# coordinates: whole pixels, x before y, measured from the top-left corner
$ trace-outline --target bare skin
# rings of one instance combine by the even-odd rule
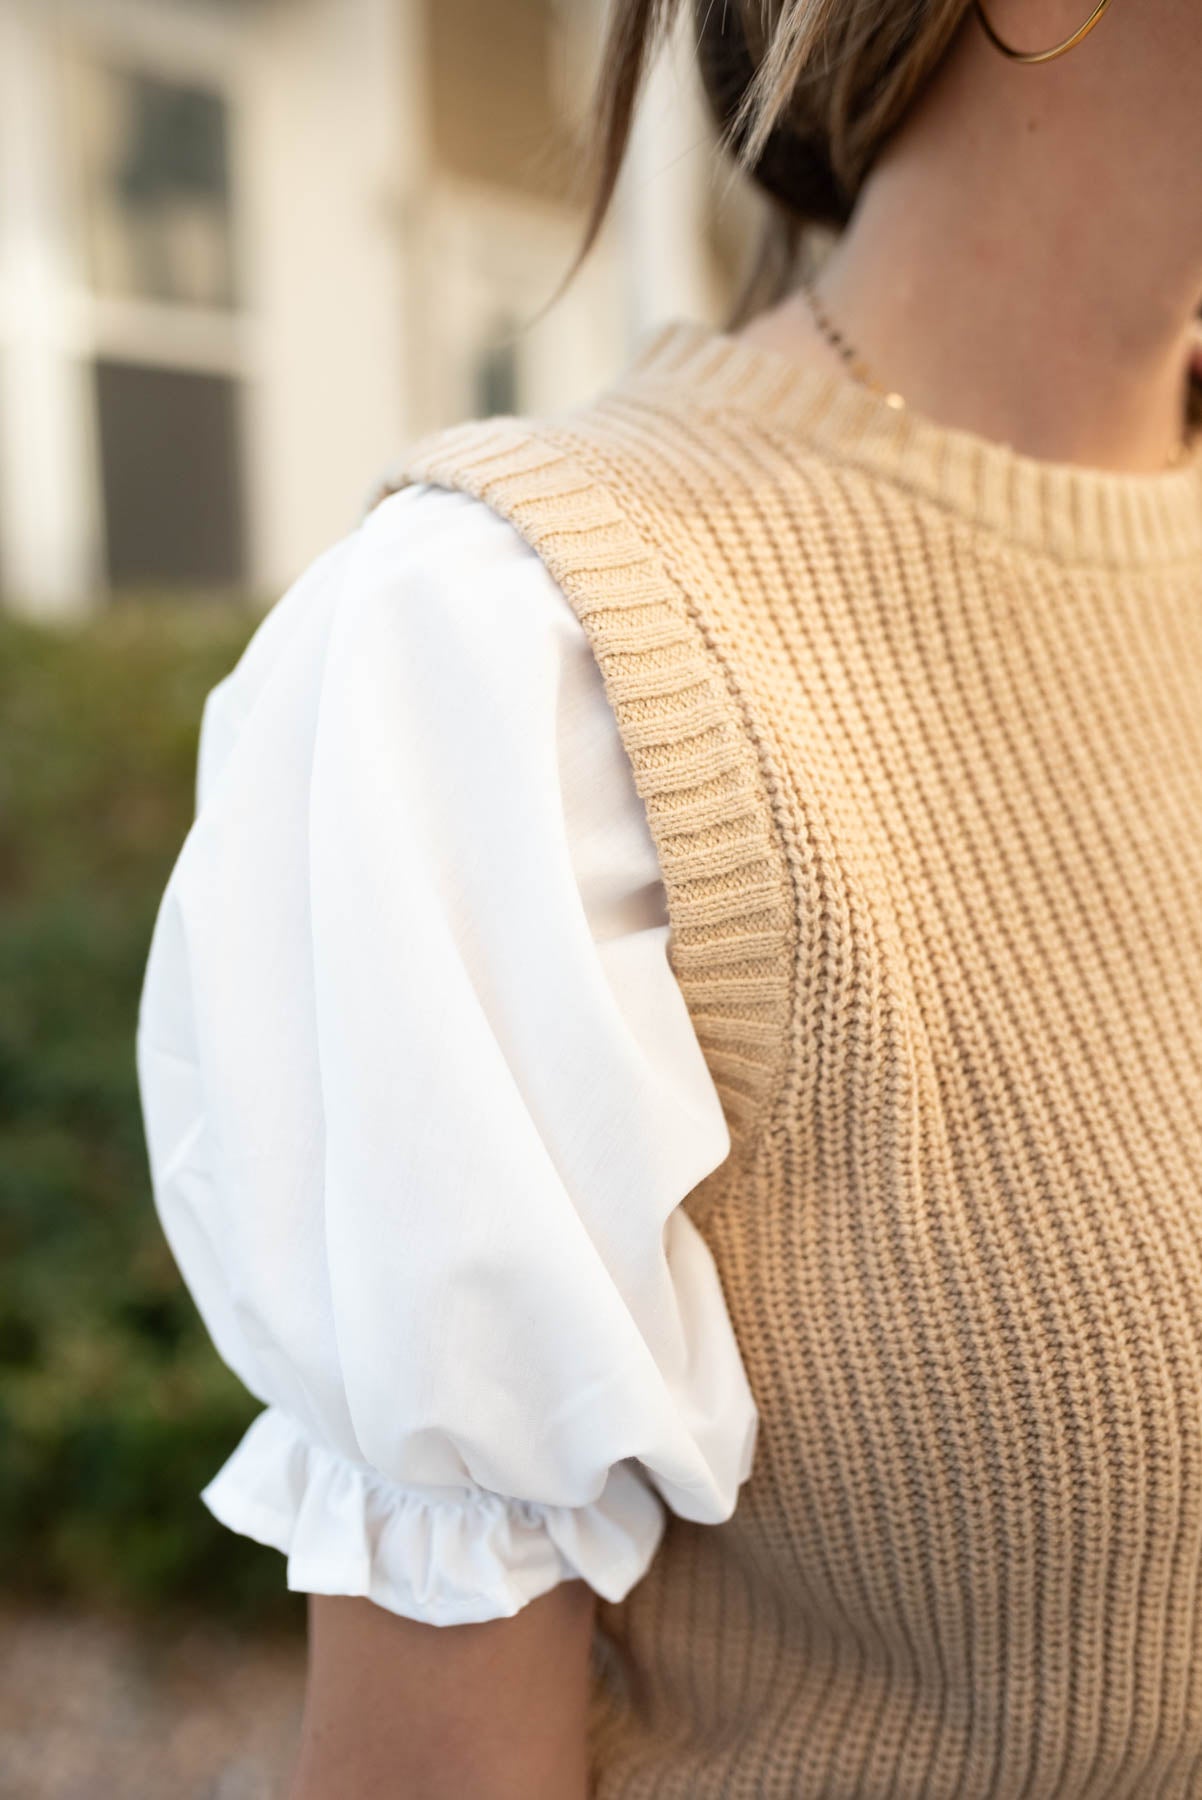
[[[1202,14],[1196,0],[1116,0],[1087,38],[1064,56],[1044,65],[1013,65],[992,48],[970,10],[935,77],[875,163],[815,285],[828,310],[882,383],[901,392],[911,409],[1042,458],[1131,472],[1161,469],[1182,437],[1185,383],[1202,289]],[[991,20],[1009,43],[1043,48],[1066,37],[1089,14],[1089,0],[985,0]],[[812,325],[803,298],[794,294],[744,327],[740,335],[796,357],[838,359]]]
[[[289,1800],[521,1800],[586,1800],[585,1732],[590,1642],[596,1601],[583,1580],[565,1581],[505,1620],[441,1627],[401,1618],[361,1598],[309,1596],[309,1677],[301,1745]]]
[[[991,48],[969,12],[939,72],[872,169],[847,229],[824,267],[819,285],[831,313],[882,381],[902,392],[911,408],[1039,457],[1133,472],[1161,469],[1181,440],[1185,379],[1202,285],[1202,11],[1200,0],[1116,0],[1093,33],[1066,57],[1043,66],[1012,66]],[[289,1800],[585,1800],[584,1734],[593,1598],[585,1583],[573,1580],[500,1622],[442,1627],[403,1620],[359,1599],[312,1599],[310,1673],[301,1753]],[[1011,42],[1035,48],[1066,36],[1087,13],[1089,0],[987,0],[995,25]],[[835,358],[809,321],[804,301],[793,295],[744,328],[744,336],[795,357]]]

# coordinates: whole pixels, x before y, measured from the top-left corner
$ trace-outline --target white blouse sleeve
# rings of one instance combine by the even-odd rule
[[[396,1613],[442,1625],[507,1616],[561,1580],[579,1575],[604,1597],[620,1600],[650,1565],[670,1509],[700,1523],[728,1518],[751,1466],[758,1420],[711,1255],[678,1202],[730,1152],[728,1127],[668,959],[664,890],[646,816],[583,628],[544,566],[508,523],[464,493],[410,486],[389,498],[302,577],[263,621],[237,667],[209,694],[202,722],[197,814],[161,902],[143,987],[136,1052],[156,1205],[173,1252],[220,1354],[265,1407],[202,1497],[225,1525],[284,1551],[292,1589],[365,1596]]]

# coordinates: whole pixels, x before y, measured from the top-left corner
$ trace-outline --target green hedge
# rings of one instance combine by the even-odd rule
[[[256,621],[250,608],[174,603],[113,606],[78,627],[55,629],[0,618],[0,1584],[10,1590],[127,1607],[192,1605],[273,1623],[296,1618],[299,1601],[283,1590],[282,1559],[219,1528],[197,1497],[258,1408],[214,1353],[166,1248],[151,1201],[134,1066],[136,1007],[155,910],[192,813],[197,737],[203,695],[235,662]]]

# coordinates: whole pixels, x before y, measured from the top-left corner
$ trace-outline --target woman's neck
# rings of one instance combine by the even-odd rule
[[[989,45],[972,11],[966,15],[937,75],[876,162],[817,281],[823,302],[876,377],[926,415],[1011,445],[1027,455],[1125,471],[1163,468],[1183,439],[1187,372],[1202,279],[1202,115],[1196,103],[1202,48],[1186,17],[1186,0],[1141,0],[1140,7],[1113,7],[1083,43],[1050,65],[1012,66]],[[779,350],[816,348],[803,297],[794,294],[746,328],[745,336]],[[1080,0],[1048,0],[1038,28],[1053,40],[1079,22]],[[1022,8],[991,0],[991,16],[1013,42],[1033,29]]]

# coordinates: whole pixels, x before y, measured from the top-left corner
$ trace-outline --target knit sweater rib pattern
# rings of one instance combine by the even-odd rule
[[[895,412],[849,377],[678,318],[648,334],[623,374],[589,403],[548,417],[474,420],[417,443],[388,486],[421,479],[473,492],[513,522],[555,575],[590,636],[660,855],[670,915],[669,954],[732,1128],[731,1156],[683,1202],[713,1251],[761,1419],[754,1466],[730,1521],[703,1526],[673,1515],[650,1570],[621,1604],[598,1602],[590,1749],[597,1800],[1163,1800],[1202,1795],[1202,461],[1148,476],[1046,462],[917,414]]]

